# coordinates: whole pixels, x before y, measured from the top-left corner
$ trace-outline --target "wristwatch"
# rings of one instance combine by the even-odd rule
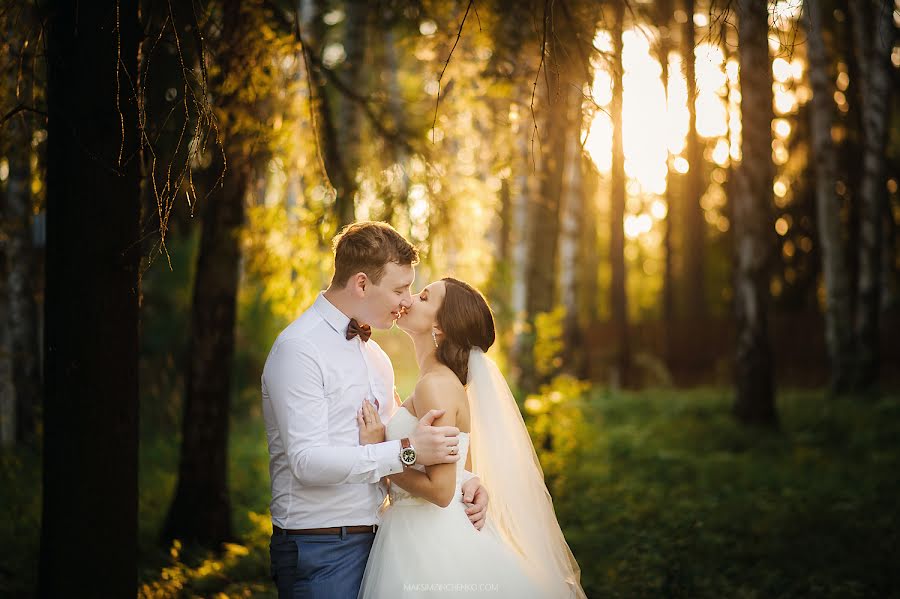
[[[417,457],[415,449],[412,446],[409,438],[401,438],[401,450],[399,456],[400,461],[406,466],[411,466],[415,464]]]

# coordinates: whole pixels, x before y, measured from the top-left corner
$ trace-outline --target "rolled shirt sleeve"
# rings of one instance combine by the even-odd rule
[[[361,446],[329,446],[328,423],[328,403],[326,399],[324,375],[316,348],[309,342],[293,338],[278,346],[270,357],[264,377],[264,382],[275,417],[276,423],[291,470],[295,478],[303,485],[336,485],[348,483],[377,483],[381,478],[404,470],[399,458],[401,448],[399,440]]]

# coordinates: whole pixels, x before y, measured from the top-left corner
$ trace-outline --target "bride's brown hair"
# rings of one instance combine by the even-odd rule
[[[469,353],[474,346],[486,351],[493,345],[496,337],[493,314],[484,296],[475,288],[464,282],[449,277],[441,279],[445,284],[445,295],[441,306],[437,311],[436,320],[444,334],[436,350],[437,359],[452,370],[464,386],[467,382]]]

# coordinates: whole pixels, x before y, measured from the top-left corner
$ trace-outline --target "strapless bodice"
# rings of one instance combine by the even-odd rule
[[[399,408],[387,423],[385,432],[387,440],[395,440],[410,436],[418,424],[418,419],[405,408]],[[465,468],[469,443],[469,433],[461,432],[458,437],[459,441],[458,449],[460,458],[456,464],[456,495],[460,494],[461,490],[462,472]],[[396,485],[391,485],[389,493],[391,505],[399,505],[408,504],[415,505],[428,504],[428,501],[414,496],[410,494]],[[424,467],[416,465],[411,467],[424,472]]]

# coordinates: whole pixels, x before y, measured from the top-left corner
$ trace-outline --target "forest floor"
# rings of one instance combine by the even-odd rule
[[[685,391],[658,390],[618,393],[595,389],[580,400],[570,386],[559,384],[531,402],[529,422],[565,534],[582,569],[582,582],[589,597],[689,597],[693,598],[900,597],[900,576],[894,566],[900,543],[900,395],[895,393],[875,402],[825,399],[820,391],[782,391],[779,397],[780,429],[775,432],[741,428],[730,417],[731,392],[714,388]],[[230,479],[235,528],[241,540],[217,555],[200,554],[178,545],[160,548],[155,540],[175,484],[178,444],[174,434],[154,431],[141,440],[140,573],[142,597],[276,597],[268,575],[269,490],[265,436],[258,418],[233,423],[230,452]],[[0,452],[0,538],[0,597],[30,596],[35,584],[40,512],[40,457],[27,452]]]

